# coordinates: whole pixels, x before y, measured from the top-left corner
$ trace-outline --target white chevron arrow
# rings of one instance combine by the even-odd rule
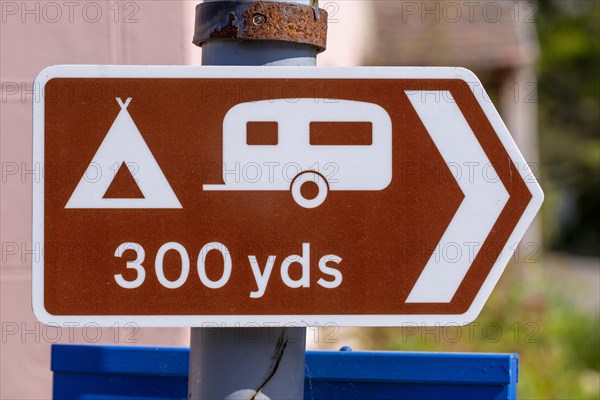
[[[509,198],[509,194],[500,179],[486,179],[487,176],[498,176],[472,130],[449,91],[407,91],[405,92],[447,165],[477,166],[481,169],[486,168],[487,173],[456,173],[455,178],[465,197],[408,296],[406,303],[450,303],[452,299],[501,213]],[[443,257],[444,249],[449,247],[464,249],[458,257]],[[470,251],[465,251],[468,245]]]

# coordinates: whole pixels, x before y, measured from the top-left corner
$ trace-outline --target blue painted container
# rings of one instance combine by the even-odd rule
[[[332,352],[308,351],[306,355],[305,399],[323,400],[415,399],[477,399],[516,399],[516,388],[518,377],[518,354],[438,353],[372,352],[356,352],[350,351]],[[187,399],[187,386],[189,349],[109,346],[52,345],[52,369],[54,373],[54,399],[109,400],[121,399],[126,400]]]

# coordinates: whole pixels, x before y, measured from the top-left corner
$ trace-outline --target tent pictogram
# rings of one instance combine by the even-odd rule
[[[66,208],[167,208],[182,208],[179,201],[127,109],[132,99],[128,98],[124,104],[121,98],[116,98],[121,110],[83,175],[65,207]],[[116,172],[122,167],[124,162],[143,195],[143,198],[105,198],[106,193],[116,176]]]

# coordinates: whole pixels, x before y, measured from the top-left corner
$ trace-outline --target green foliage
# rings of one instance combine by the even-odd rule
[[[518,392],[518,399],[600,399],[600,321],[597,311],[583,309],[563,294],[565,290],[563,282],[555,276],[545,275],[540,264],[532,267],[511,265],[514,274],[505,276],[494,292],[480,316],[473,324],[463,327],[450,326],[437,328],[373,328],[360,330],[360,339],[365,348],[402,351],[485,352],[518,353],[520,357]],[[518,267],[532,268],[533,277],[514,276]]]
[[[545,226],[551,248],[586,255],[600,256],[600,232],[598,227],[600,219],[600,134],[600,1],[574,0],[544,0],[539,2],[538,29],[541,51],[539,66],[540,136],[543,183],[548,199],[545,209]]]

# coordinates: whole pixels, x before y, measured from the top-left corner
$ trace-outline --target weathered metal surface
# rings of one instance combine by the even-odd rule
[[[299,4],[259,1],[250,3],[244,2],[220,1],[199,4],[196,9],[196,18],[195,33],[193,41],[198,47],[210,40],[261,40],[282,41],[315,46],[320,53],[326,49],[327,25],[327,14],[325,10]]]

